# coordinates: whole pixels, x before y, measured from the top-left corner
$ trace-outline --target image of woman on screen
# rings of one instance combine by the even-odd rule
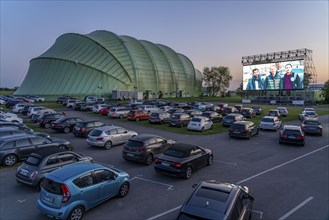
[[[246,90],[263,90],[264,88],[264,83],[260,76],[259,75],[259,70],[256,68],[252,70],[252,77],[248,80],[248,84],[247,85]]]
[[[291,90],[298,89],[302,89],[302,84],[299,75],[296,73],[292,72],[292,64],[289,63],[285,65],[285,68],[286,72],[283,77],[281,83],[281,88],[285,90]]]
[[[268,74],[266,77],[264,83],[264,88],[267,90],[279,90],[280,88],[281,81],[281,77],[274,64],[270,68],[269,76]]]

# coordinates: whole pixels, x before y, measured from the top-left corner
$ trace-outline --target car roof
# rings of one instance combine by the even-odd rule
[[[49,148],[45,149],[41,149],[34,152],[29,156],[33,156],[43,158],[48,156],[54,154],[62,152],[70,152],[72,151],[68,151],[64,149],[58,148]]]
[[[111,129],[123,128],[122,127],[116,126],[109,125],[111,126],[103,126],[96,128],[95,129],[103,131]]]
[[[151,138],[157,137],[161,137],[160,136],[152,134],[141,134],[136,136],[132,138],[131,139],[131,140],[144,142],[145,141]]]
[[[192,152],[190,151],[196,147],[198,146],[194,145],[183,143],[176,143],[169,147],[171,149],[175,149],[182,152],[188,153]]]
[[[5,136],[1,138],[0,142],[10,142],[8,141],[23,139],[28,138],[35,137],[35,135],[25,134],[16,134],[18,135]]]

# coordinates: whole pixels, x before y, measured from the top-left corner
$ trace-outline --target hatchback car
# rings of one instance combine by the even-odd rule
[[[213,127],[213,123],[208,117],[202,116],[195,116],[190,120],[188,125],[187,128],[188,130],[192,130],[201,131],[201,132],[206,130],[214,128]]]
[[[50,135],[47,133],[42,132],[38,132],[26,130],[21,130],[16,128],[10,127],[2,127],[4,128],[0,128],[0,138],[3,137],[15,135],[33,135],[40,136],[46,138],[50,138]]]
[[[137,110],[133,110],[129,111],[129,113],[127,115],[127,119],[130,120],[137,121],[144,120],[148,120],[150,116],[150,112],[144,110],[140,110],[141,109]]]
[[[285,107],[277,107],[277,110],[280,112],[281,116],[286,117],[288,116],[288,109]]]
[[[233,113],[239,113],[239,111],[234,107],[226,106],[228,107],[224,107],[222,112],[223,116]]]
[[[74,135],[78,137],[87,137],[90,132],[95,128],[101,127],[104,126],[103,122],[99,121],[85,121],[81,122],[76,122],[78,123],[74,126],[73,133]]]
[[[132,138],[124,145],[122,153],[123,158],[126,160],[141,162],[142,162],[146,165],[149,165],[153,163],[154,158],[164,152],[167,148],[175,143],[175,141],[161,137],[156,135],[148,134],[141,134],[143,135],[139,135]]]
[[[212,111],[207,111],[203,112],[202,116],[208,117],[213,123],[221,122],[223,118],[222,115],[216,112]]]
[[[169,113],[165,112],[164,112],[158,111],[160,112],[152,112],[149,117],[148,121],[150,122],[148,123],[157,123],[161,124],[168,123],[170,119],[171,115]]]
[[[129,108],[125,108],[119,107],[118,108],[114,107],[115,108],[111,108],[108,114],[109,117],[116,118],[122,118],[127,117],[127,113],[128,114],[130,110]]]
[[[139,134],[136,133],[138,132],[126,130],[125,128],[124,128],[116,126],[101,126],[103,127],[96,128],[92,130],[89,134],[87,139],[87,143],[92,146],[100,147],[104,147],[108,151],[112,146],[125,143],[131,138]]]
[[[82,162],[68,165],[47,174],[46,175],[41,184],[41,190],[36,203],[38,208],[42,213],[55,219],[81,220],[83,216],[84,212],[105,201],[116,196],[123,197],[127,195],[129,191],[130,185],[129,175],[123,171],[113,167],[109,167],[96,163]]]
[[[207,165],[211,165],[213,161],[213,155],[211,150],[199,146],[187,144],[180,143],[176,143],[170,147],[161,155],[155,159],[155,164],[154,168],[156,172],[162,173],[168,175],[181,176],[187,179],[191,178],[193,172],[202,167]]]
[[[22,130],[28,132],[33,132],[33,129],[32,129],[28,127],[24,124],[22,123],[6,122],[1,122],[0,120],[0,128],[8,128],[8,127],[17,129]]]
[[[303,121],[309,119],[311,119],[318,120],[318,116],[316,112],[314,111],[304,111],[300,114],[299,115],[299,119]]]
[[[188,114],[184,113],[176,113],[172,114],[170,119],[169,122],[169,126],[174,126],[181,127],[186,126],[188,125],[191,118]]]
[[[222,124],[224,127],[228,127],[232,124],[237,121],[243,121],[247,119],[242,115],[237,113],[232,113],[227,115],[223,118]]]
[[[251,108],[244,108],[240,111],[240,115],[241,113],[244,117],[248,118],[252,118],[257,116],[256,115],[255,111]]]
[[[275,116],[281,118],[282,115],[281,114],[279,110],[275,109],[270,109],[268,112],[268,116]]]
[[[85,121],[81,118],[77,117],[70,117],[68,118],[62,118],[55,121],[51,123],[51,128],[56,131],[67,133],[72,132],[73,130],[73,129],[78,122],[82,122]]]
[[[21,166],[19,166],[16,172],[16,178],[17,182],[21,183],[35,187],[39,187],[42,180],[44,178],[45,174],[51,172],[64,166],[70,164],[84,161],[87,162],[93,161],[91,157],[85,157],[81,155],[71,151],[67,151],[63,149],[57,148],[52,149],[44,149],[37,151],[33,153],[23,162]]]
[[[52,122],[64,117],[61,113],[50,113],[42,115],[38,118],[38,125],[41,127],[43,127],[47,129],[51,128],[51,124]]]
[[[262,130],[272,130],[276,131],[282,127],[282,122],[278,117],[274,116],[264,116],[261,120],[259,126],[261,131]]]
[[[223,220],[236,219],[244,220],[251,219],[251,213],[253,208],[253,204],[254,198],[249,188],[245,186],[241,186],[229,183],[215,181],[213,180],[211,181],[203,181],[198,184],[192,185],[195,189],[192,193],[186,200],[181,207],[179,215],[177,220],[196,219],[219,219]]]
[[[289,125],[285,125],[279,134],[279,143],[281,144],[285,143],[296,144],[303,146],[305,145],[305,136],[303,131],[302,130],[301,126]]]
[[[56,138],[45,138],[38,136],[30,135],[18,136],[14,136],[6,138],[2,138],[0,144],[0,162],[5,166],[11,166],[15,164],[19,160],[23,160],[27,158],[30,154],[38,150],[46,148],[60,148],[70,150],[72,149],[69,142],[65,140]]]
[[[231,124],[228,133],[230,137],[240,137],[250,139],[250,137],[255,136],[253,135],[258,135],[259,131],[259,126],[250,121],[238,121]]]
[[[318,120],[312,119],[307,119],[306,121],[305,119],[301,125],[301,127],[302,129],[305,134],[312,134],[322,136],[322,131],[323,129],[320,122]]]
[[[252,108],[256,114],[257,115],[262,115],[262,108],[259,106],[252,106]]]

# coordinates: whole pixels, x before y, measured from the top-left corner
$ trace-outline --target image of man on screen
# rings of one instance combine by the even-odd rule
[[[298,89],[302,89],[302,84],[299,75],[296,73],[292,72],[292,64],[289,63],[285,65],[286,72],[283,77],[281,83],[281,88],[283,88],[285,90],[291,90]]]
[[[252,70],[252,77],[248,80],[248,84],[247,85],[246,90],[263,90],[264,88],[264,83],[260,76],[259,75],[259,70],[256,68]]]
[[[267,90],[279,90],[280,88],[281,81],[281,77],[274,64],[270,67],[270,71],[269,75],[266,76],[264,83],[264,88]]]

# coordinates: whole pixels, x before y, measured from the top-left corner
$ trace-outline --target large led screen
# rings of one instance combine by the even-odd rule
[[[258,90],[297,90],[304,89],[304,60],[296,60],[294,61],[280,62],[243,66],[243,90],[249,91]]]

